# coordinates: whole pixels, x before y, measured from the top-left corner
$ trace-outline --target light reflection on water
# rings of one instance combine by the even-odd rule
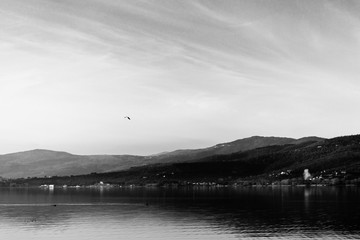
[[[82,189],[56,189],[52,191],[37,189],[0,189],[0,236],[4,239],[105,239],[195,239],[320,239],[360,239],[360,192],[358,188],[335,188],[323,187],[321,188],[239,188],[235,189],[219,188],[185,189],[147,189],[143,188],[110,190]]]

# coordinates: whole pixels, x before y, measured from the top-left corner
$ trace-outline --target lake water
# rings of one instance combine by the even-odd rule
[[[105,240],[124,239],[195,239],[317,239],[360,239],[360,188],[352,187],[340,188],[320,187],[270,188],[239,188],[147,189],[143,188],[123,189],[56,189],[52,191],[40,189],[0,189],[0,239],[33,239],[40,240],[57,239],[78,240],[101,239]]]

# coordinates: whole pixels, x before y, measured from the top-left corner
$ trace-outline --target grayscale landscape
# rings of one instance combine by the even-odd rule
[[[66,239],[70,240],[167,239],[201,240],[226,239],[360,239],[360,114],[356,110],[360,102],[360,2],[355,0],[268,0],[133,0],[129,1],[99,0],[72,1],[68,0],[0,0],[0,239],[21,240]]]

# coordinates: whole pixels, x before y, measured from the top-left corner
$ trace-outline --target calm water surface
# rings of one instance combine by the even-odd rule
[[[127,189],[57,189],[53,191],[38,189],[0,189],[0,239],[69,239],[83,240],[96,239],[110,240],[117,239],[192,239],[196,240],[221,239],[360,239],[360,188],[332,188],[328,187],[296,188],[282,188],[202,188],[196,189],[147,189],[143,188]]]

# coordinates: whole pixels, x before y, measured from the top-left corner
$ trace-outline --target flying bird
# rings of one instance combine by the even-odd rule
[[[132,119],[128,116],[123,117],[129,120],[130,120]]]

